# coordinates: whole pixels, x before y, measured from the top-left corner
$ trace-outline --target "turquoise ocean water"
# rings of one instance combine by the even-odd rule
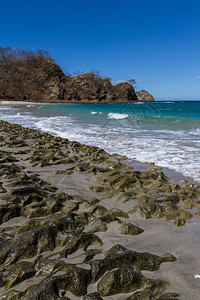
[[[0,118],[7,121],[20,124],[24,126],[33,128],[83,143],[98,146],[110,152],[128,156],[129,159],[136,159],[142,162],[154,162],[156,165],[166,167],[181,172],[186,176],[189,176],[200,182],[200,101],[160,101],[152,103],[122,104],[80,105],[35,105],[13,106],[0,106]]]

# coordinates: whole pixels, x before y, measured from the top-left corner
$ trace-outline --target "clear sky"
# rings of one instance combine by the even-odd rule
[[[99,70],[104,75],[111,77],[114,83],[136,77],[137,83],[136,89],[147,89],[157,99],[200,99],[200,0],[189,0],[76,0],[29,0],[0,0],[0,46],[18,47],[24,49],[46,49],[51,53],[64,72],[72,73],[77,71],[86,72],[93,70]]]

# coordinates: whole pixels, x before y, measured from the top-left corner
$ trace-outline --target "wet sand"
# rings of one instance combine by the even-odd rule
[[[56,101],[52,102],[46,102],[48,103],[43,102],[39,102],[25,101],[14,101],[0,100],[0,105],[46,105],[55,104],[59,104],[59,102],[57,103]]]
[[[131,166],[129,162],[117,155],[110,155],[100,148],[87,146],[16,125],[0,121],[0,160],[1,164],[0,177],[0,260],[1,264],[0,275],[0,294],[3,299],[41,299],[117,299],[198,299],[200,279],[193,276],[200,273],[199,244],[200,224],[199,220],[200,197],[199,184],[179,182],[180,174],[169,179],[162,170],[154,166],[141,164],[137,162]],[[85,295],[96,292],[94,297]]]

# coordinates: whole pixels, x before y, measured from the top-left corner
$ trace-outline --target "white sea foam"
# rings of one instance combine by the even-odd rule
[[[67,138],[68,136],[68,130],[65,129],[67,126],[71,124],[71,117],[61,116],[57,116],[59,117],[55,117],[45,118],[36,122],[34,124],[36,128],[42,130],[42,131],[51,133],[55,135],[57,135],[63,138]]]
[[[93,114],[93,115],[98,113],[96,111],[92,111],[91,114]]]
[[[53,117],[37,122],[37,128],[59,136],[87,144],[98,146],[103,148],[111,153],[117,153],[126,156],[131,159],[136,159],[142,162],[153,162],[157,165],[170,168],[182,173],[186,176],[193,176],[196,180],[200,180],[200,174],[198,166],[199,164],[199,156],[196,154],[195,141],[193,141],[193,145],[188,142],[186,144],[182,143],[180,148],[180,141],[179,132],[175,139],[175,132],[172,140],[166,140],[162,138],[156,138],[152,136],[144,136],[147,130],[133,129],[127,129],[125,132],[124,128],[111,126],[109,127],[102,127],[97,125],[89,126],[79,124],[75,124],[70,117]]]
[[[108,118],[110,119],[114,119],[118,120],[128,118],[128,114],[122,113],[108,113]]]
[[[63,116],[45,117],[42,112],[34,110],[30,116],[30,110],[24,111],[19,109],[12,112],[12,110],[1,112],[0,106],[0,113],[1,119],[11,122],[17,123],[24,126],[38,129],[56,135],[83,143],[101,147],[111,153],[117,153],[122,155],[126,155],[129,159],[136,159],[142,162],[153,162],[157,165],[170,168],[183,173],[186,176],[192,176],[195,180],[200,181],[200,170],[199,166],[200,148],[200,129],[180,130],[175,130],[167,128],[163,129],[161,128],[149,130],[148,126],[143,126],[142,122],[129,125],[125,120],[119,126],[113,122],[107,122],[107,118],[119,120],[125,119],[130,115],[123,113],[117,113],[101,114],[100,121],[102,117],[102,123],[96,124],[92,124],[94,118],[87,117],[84,122],[82,116],[77,117],[73,115]],[[138,116],[130,116],[136,119]]]
[[[17,110],[15,108],[5,105],[6,106],[0,105],[0,111],[5,110]]]
[[[192,130],[191,129],[190,134],[200,136],[200,128],[198,128],[196,129]]]

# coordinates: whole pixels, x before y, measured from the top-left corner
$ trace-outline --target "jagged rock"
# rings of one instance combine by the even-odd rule
[[[144,277],[140,271],[134,267],[130,266],[124,266],[114,271],[108,272],[102,277],[98,284],[97,288],[99,293],[103,296],[107,296],[114,295],[120,293],[127,293],[142,288],[144,283]]]
[[[182,218],[177,218],[174,220],[174,224],[177,226],[184,226],[186,222],[186,220]]]
[[[22,299],[21,296],[21,292],[13,290],[10,291],[8,291],[3,297],[2,295],[2,300],[18,300]]]
[[[121,226],[121,234],[130,235],[136,235],[141,233],[145,231],[139,227],[129,223],[122,223]]]
[[[89,231],[93,233],[98,232],[105,232],[107,230],[107,226],[103,221],[101,218],[98,218],[92,222],[90,226]]]
[[[86,250],[88,246],[92,245],[101,246],[103,244],[100,238],[94,234],[92,233],[86,233],[82,232],[80,235],[80,233],[72,235],[67,237],[65,243],[64,241],[65,249],[65,257],[66,257],[81,248],[85,248],[83,249]]]
[[[12,287],[21,282],[35,275],[36,271],[35,271],[33,263],[29,262],[23,262],[23,261],[16,264],[12,265],[7,276],[6,277],[5,285],[6,289],[7,290]]]
[[[21,298],[18,299],[34,300],[36,299],[45,300],[55,300],[59,299],[59,294],[58,289],[54,282],[54,279],[52,278],[45,278],[43,281],[38,284],[30,286],[30,287],[20,294]]]
[[[141,91],[136,92],[137,99],[140,101],[145,102],[150,102],[154,101],[154,97],[146,91],[145,90],[141,90]]]
[[[87,287],[90,282],[90,271],[69,264],[65,264],[60,270],[65,274],[61,275],[56,275],[50,278],[44,279],[40,284],[32,286],[26,290],[23,294],[27,295],[27,299],[40,299],[44,300],[51,299],[58,299],[59,290],[66,290],[72,292],[76,296],[84,296],[87,292]],[[56,296],[58,298],[51,298]],[[42,296],[45,297],[46,298],[42,298]],[[49,292],[48,290],[49,285]]]
[[[137,101],[137,97],[135,93],[134,88],[127,82],[123,82],[114,86],[114,91],[116,95],[117,101],[125,102],[124,101],[125,98],[128,101]]]
[[[88,262],[93,259],[95,255],[99,254],[101,251],[97,249],[90,249],[86,251],[86,255],[84,261],[84,262]]]
[[[130,250],[118,244],[107,251],[105,259],[99,260],[94,260],[89,263],[91,267],[92,280],[95,282],[97,280],[106,272],[115,268],[118,268],[127,265],[137,266],[140,270],[144,270],[155,271],[159,269],[161,263],[168,261],[174,261],[177,259],[173,255],[167,254],[162,257],[148,253],[149,252],[142,253]]]
[[[152,280],[144,277],[144,276],[140,271],[140,270],[132,266],[126,265],[116,270],[107,272],[100,280],[97,286],[97,288],[99,292],[102,296],[107,296],[114,295],[120,293],[127,293],[140,289],[149,289],[153,291],[153,293],[159,294],[163,292],[165,289],[169,287],[169,285],[167,282],[159,280]]]
[[[18,204],[14,205],[10,204],[12,205],[6,205],[0,206],[0,224],[1,224],[8,221],[9,220],[15,217],[21,216],[20,215],[21,208],[17,205]]]
[[[156,299],[152,291],[148,290],[144,290],[144,291],[135,292],[133,295],[129,296],[126,300],[154,300]]]

